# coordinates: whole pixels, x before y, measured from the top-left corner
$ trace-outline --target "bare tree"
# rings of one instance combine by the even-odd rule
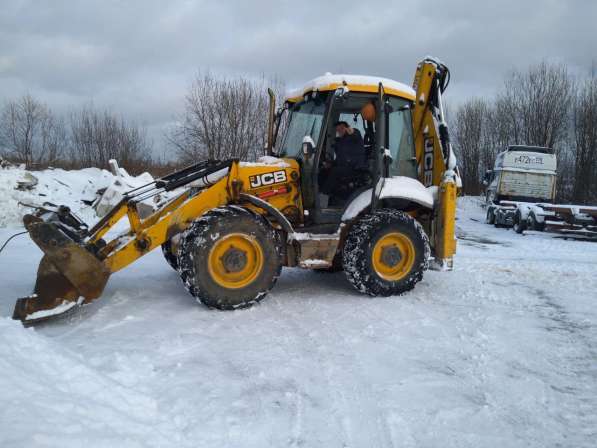
[[[208,158],[214,160],[230,158],[238,158],[251,160],[263,154],[266,139],[268,100],[266,79],[252,80],[243,78],[225,79],[218,79],[209,73],[197,76],[185,98],[185,112],[179,123],[168,136],[170,141],[185,162]]]
[[[509,104],[498,96],[492,104],[488,106],[483,124],[484,129],[483,134],[483,146],[480,156],[482,169],[492,169],[497,154],[505,149],[510,144],[516,141],[510,131],[511,125],[511,114]]]
[[[565,65],[543,62],[538,65],[530,67],[526,72],[514,71],[506,81],[504,90],[498,97],[503,113],[509,120],[510,125],[508,131],[513,143],[542,146],[554,148],[565,139],[569,117],[568,113],[572,98],[573,84]]]
[[[586,203],[593,201],[597,202],[597,78],[593,76],[580,87],[574,99],[572,110],[574,143],[574,184],[572,196],[575,202]]]
[[[506,80],[503,88],[491,103],[477,99],[470,100],[457,109],[455,125],[455,144],[460,153],[460,161],[466,193],[470,194],[479,192],[479,168],[486,169],[491,167],[498,152],[513,144],[544,146],[556,149],[560,167],[558,184],[560,195],[564,197],[571,184],[570,180],[573,174],[570,170],[571,153],[567,145],[570,120],[570,108],[574,91],[574,85],[564,65],[554,65],[544,62],[536,66],[532,66],[525,72],[515,71]]]
[[[464,103],[457,109],[456,114],[455,125],[453,133],[455,140],[455,145],[458,152],[464,191],[468,194],[478,194],[480,186],[480,175],[479,171],[480,167],[481,155],[484,149],[485,137],[484,135],[489,108],[485,100],[478,98],[474,98]]]
[[[47,106],[27,94],[18,99],[7,102],[2,111],[0,121],[0,142],[4,150],[3,156],[21,163],[25,163],[28,168],[39,165],[46,165],[56,162],[59,158],[66,143],[66,134],[63,122],[55,117]]]
[[[109,159],[117,159],[120,164],[130,170],[136,171],[136,168],[148,161],[151,157],[151,146],[147,140],[145,131],[134,124],[127,122],[122,118],[108,111],[98,111],[91,106],[87,106],[70,114],[69,124],[70,130],[70,153],[72,162],[76,166],[90,166],[107,167]]]
[[[514,144],[543,146],[553,148],[558,156],[558,196],[568,198],[572,177],[570,149],[567,144],[570,127],[570,112],[574,91],[574,85],[565,65],[543,62],[538,65],[532,66],[526,71],[514,71],[506,80],[503,88],[496,97],[486,116],[484,127],[484,144],[480,157],[482,166],[490,167],[498,152],[503,150],[509,145]]]

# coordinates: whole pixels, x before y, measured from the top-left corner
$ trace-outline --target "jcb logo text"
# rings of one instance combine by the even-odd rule
[[[254,176],[250,176],[249,179],[251,188],[256,188],[269,185],[286,182],[287,180],[286,172],[283,170],[280,171],[272,172]]]

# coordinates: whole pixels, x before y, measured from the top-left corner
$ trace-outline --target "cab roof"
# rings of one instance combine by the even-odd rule
[[[293,102],[299,101],[307,94],[316,91],[322,92],[329,91],[333,91],[340,87],[345,86],[350,91],[369,93],[377,93],[379,84],[382,83],[385,93],[390,95],[399,97],[410,100],[415,100],[416,94],[412,87],[397,81],[386,78],[371,76],[326,73],[325,75],[314,78],[299,88],[289,90],[286,95],[286,101]]]

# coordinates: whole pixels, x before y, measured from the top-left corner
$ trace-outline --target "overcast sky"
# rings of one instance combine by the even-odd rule
[[[416,62],[429,53],[440,58],[451,68],[452,79],[447,98],[452,104],[473,95],[490,95],[501,86],[504,75],[514,68],[522,69],[543,59],[567,63],[574,74],[586,74],[597,59],[597,0],[449,0],[341,1],[261,0],[232,2],[199,0],[139,1],[94,0],[84,1],[36,1],[0,0],[0,102],[28,92],[49,104],[54,110],[64,111],[88,102],[117,111],[147,127],[158,154],[163,148],[162,131],[182,109],[184,95],[199,68],[221,74],[278,77],[291,87],[326,72],[380,75],[411,84]]]

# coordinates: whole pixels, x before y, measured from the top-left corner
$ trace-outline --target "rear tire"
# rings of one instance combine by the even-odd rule
[[[343,267],[349,282],[360,292],[373,296],[387,296],[401,294],[413,289],[416,283],[422,279],[423,273],[428,267],[430,252],[428,237],[420,224],[404,212],[392,209],[380,209],[359,219],[350,230],[343,248]]]
[[[531,230],[540,231],[544,231],[545,226],[545,222],[539,222],[534,212],[530,211],[528,216],[527,219],[527,227]]]
[[[190,294],[206,306],[223,310],[228,310],[248,307],[264,298],[268,291],[272,288],[281,272],[282,260],[278,233],[259,215],[237,206],[230,206],[212,210],[193,222],[182,235],[178,253],[179,272],[182,280]]]
[[[514,216],[513,221],[513,229],[516,233],[521,234],[526,230],[526,220],[523,220],[522,217],[521,213],[519,209],[517,209]]]

